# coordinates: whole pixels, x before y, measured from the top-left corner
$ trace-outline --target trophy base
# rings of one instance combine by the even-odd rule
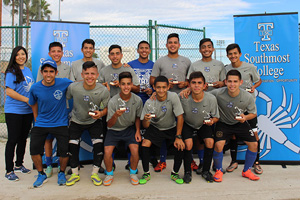
[[[240,116],[236,116],[235,119],[242,119],[242,117]]]
[[[180,82],[178,81],[172,81],[173,84],[178,84]]]
[[[157,116],[155,114],[151,114],[150,116],[151,118],[155,118]]]
[[[204,120],[204,123],[208,123],[212,120]]]
[[[127,109],[125,108],[121,108],[118,110],[124,111]]]
[[[246,89],[247,92],[250,92],[252,90],[250,89]]]
[[[91,111],[87,113],[91,116],[95,116],[96,114],[97,113]]]
[[[208,83],[209,88],[210,87],[214,86],[214,84],[210,83]]]
[[[117,84],[113,82],[110,82],[110,85],[114,85],[113,86]]]

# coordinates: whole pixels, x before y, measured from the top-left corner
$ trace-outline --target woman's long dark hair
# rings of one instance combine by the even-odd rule
[[[21,68],[20,70],[20,66],[16,63],[16,59],[17,53],[21,50],[23,50],[24,51],[26,55],[26,59],[25,63],[27,62],[28,58],[28,54],[25,48],[21,46],[18,46],[13,49],[9,63],[5,72],[5,77],[6,75],[6,74],[10,72],[16,76],[16,81],[13,82],[18,84],[23,81],[24,81],[24,77]]]

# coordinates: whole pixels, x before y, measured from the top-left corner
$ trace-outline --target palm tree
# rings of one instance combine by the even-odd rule
[[[15,3],[15,0],[3,0],[4,5],[9,6],[13,7],[12,8],[11,14],[12,16],[12,26],[14,26],[14,15],[18,13],[17,7]],[[14,28],[12,28],[12,48],[14,48]]]
[[[39,18],[38,14],[38,10],[39,2],[37,1],[41,1],[41,16],[40,20],[46,20],[48,16],[52,14],[52,12],[53,11],[49,10],[50,4],[45,0],[32,0],[32,3],[30,11],[30,15],[31,19],[36,20],[40,19]]]

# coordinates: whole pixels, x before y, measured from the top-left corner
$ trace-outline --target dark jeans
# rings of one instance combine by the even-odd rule
[[[14,166],[13,159],[14,161],[14,156],[15,148],[17,145],[16,152],[16,163],[15,161],[16,166],[22,166],[25,152],[27,138],[30,130],[33,119],[33,114],[21,114],[5,113],[5,118],[7,126],[8,134],[8,139],[6,144],[5,155],[6,169],[7,173],[13,171]]]

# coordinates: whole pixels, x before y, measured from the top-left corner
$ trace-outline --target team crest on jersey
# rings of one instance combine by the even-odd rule
[[[60,100],[62,98],[63,94],[61,90],[56,90],[53,94],[55,98],[55,99]]]
[[[198,108],[192,108],[192,113],[197,114],[198,112]]]
[[[206,72],[210,72],[210,67],[205,67],[204,70]]]
[[[217,131],[216,133],[216,137],[220,137],[219,138],[223,136],[223,132],[221,131]]]
[[[233,106],[233,102],[228,102],[227,105],[228,108],[232,108]]]
[[[161,108],[162,112],[166,112],[167,111],[167,107],[166,106],[162,106]]]
[[[84,101],[89,101],[89,96],[88,95],[84,95],[83,98]]]
[[[126,107],[125,113],[129,113],[130,112],[130,108],[128,107]]]
[[[175,62],[172,66],[173,69],[177,69],[178,67],[178,66]]]

